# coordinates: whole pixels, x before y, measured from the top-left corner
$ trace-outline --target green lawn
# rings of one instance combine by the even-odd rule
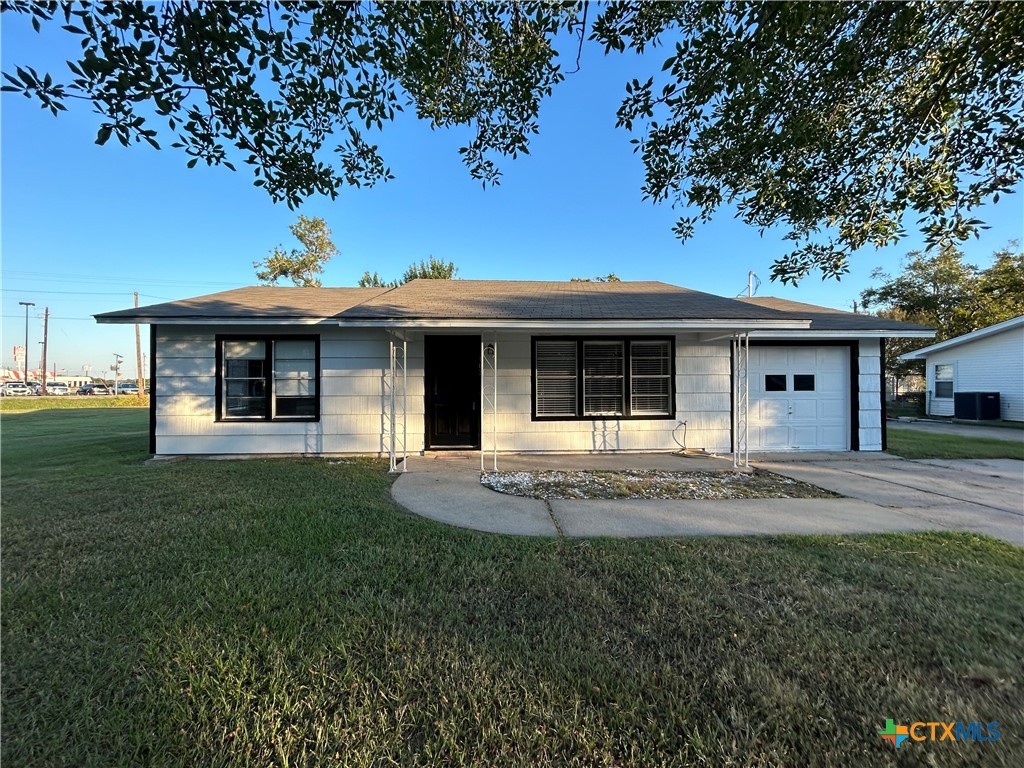
[[[1024,765],[1024,549],[967,533],[848,537],[574,541],[500,537],[455,529],[407,515],[390,501],[388,476],[379,462],[307,460],[195,461],[146,466],[145,411],[41,411],[2,416],[2,761],[5,766],[216,765],[744,766]],[[889,717],[898,722],[956,720],[1000,723],[1000,742],[904,743],[898,754],[876,734]]]
[[[978,459],[1007,458],[1024,460],[1024,443],[1016,441],[961,436],[957,435],[936,433],[901,428],[887,430],[887,452],[909,459]]]
[[[90,396],[86,397],[70,395],[68,396],[31,396],[3,397],[0,401],[0,412],[18,412],[40,410],[65,409],[129,408],[142,407],[149,407],[149,395],[143,395],[141,399],[136,395],[100,396]]]

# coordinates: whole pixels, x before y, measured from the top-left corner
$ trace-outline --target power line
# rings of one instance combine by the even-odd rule
[[[125,295],[129,291],[107,292],[83,291],[33,290],[35,289],[21,289],[3,288],[2,291],[7,292],[12,292],[24,294],[51,294],[74,295],[101,296],[120,296]],[[166,297],[157,296],[141,293],[138,295],[148,298],[163,300],[173,300]]]
[[[11,277],[18,278],[71,279],[79,281],[132,284],[144,284],[174,286],[204,285],[209,286],[226,286],[237,287],[238,282],[188,280],[161,278],[139,278],[119,276],[82,275],[66,273],[48,273],[17,270],[3,270],[4,278]]]
[[[49,319],[54,320],[93,320],[93,317],[56,317],[51,315]],[[8,318],[20,319],[24,316],[18,315],[3,314],[5,315],[0,315],[0,317],[10,319]],[[37,316],[38,320],[42,316]]]
[[[95,296],[106,295],[123,295],[129,291],[109,292],[76,291],[41,290],[29,289],[23,289],[3,288],[2,292],[14,292],[28,294],[55,294],[78,295],[91,295]]]

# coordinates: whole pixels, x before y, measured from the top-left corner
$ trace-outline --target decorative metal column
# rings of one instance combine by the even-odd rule
[[[733,428],[734,439],[733,454],[733,467],[749,467],[748,436],[749,380],[749,332],[735,335],[732,343],[734,359]]]
[[[498,349],[496,333],[490,342],[481,340],[481,425],[481,471],[485,471],[485,459],[486,449],[485,430],[488,411],[490,412],[490,433],[492,460],[492,471],[498,471],[497,460],[498,398],[498,384],[497,380],[498,366]]]
[[[386,406],[388,410],[387,417],[389,429],[389,472],[407,472],[407,342],[392,337],[390,341],[390,364],[386,382]],[[400,461],[402,469],[397,469]]]

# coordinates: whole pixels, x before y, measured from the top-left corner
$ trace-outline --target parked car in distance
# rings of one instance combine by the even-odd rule
[[[116,390],[116,394],[125,395],[138,395],[138,389],[137,385],[133,384],[123,384],[117,386]]]
[[[78,390],[78,395],[109,395],[110,391],[104,384],[89,384],[82,387]]]
[[[70,389],[66,383],[59,381],[47,382],[46,389],[48,395],[64,396],[70,394]]]
[[[5,396],[27,396],[31,394],[31,389],[22,382],[6,382],[0,390],[0,393]]]

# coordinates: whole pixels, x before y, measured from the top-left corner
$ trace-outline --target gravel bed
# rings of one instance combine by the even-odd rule
[[[580,471],[496,472],[481,475],[481,484],[504,494],[544,499],[708,499],[762,498],[835,498],[839,495],[818,487],[769,472],[757,470],[749,473],[674,472],[655,470],[638,470],[617,472],[581,470]]]

